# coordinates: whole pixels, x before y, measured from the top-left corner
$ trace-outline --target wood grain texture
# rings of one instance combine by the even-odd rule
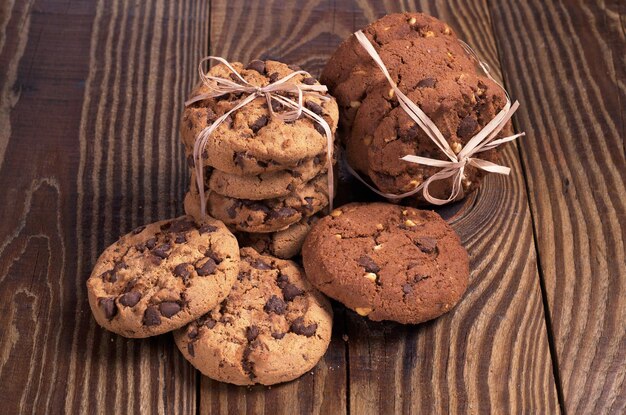
[[[138,224],[180,213],[182,192],[187,179],[176,131],[183,98],[193,79],[188,70],[208,48],[208,3],[192,0],[177,2],[156,1],[136,2],[103,0],[88,2],[54,1],[10,1],[0,5],[0,122],[0,187],[7,189],[0,201],[0,324],[0,399],[3,413],[190,413],[195,411],[196,373],[177,352],[170,335],[139,341],[123,339],[96,327],[87,303],[85,282],[99,253],[116,238]]]
[[[540,1],[502,1],[491,4],[499,46],[511,92],[526,103],[518,113],[519,124],[525,126],[528,136],[521,143],[521,152],[525,166],[539,252],[539,260],[547,296],[565,408],[568,414],[608,413],[617,414],[626,412],[626,227],[626,165],[624,151],[626,96],[624,86],[625,72],[624,2]]]
[[[626,228],[626,168],[624,139],[626,132],[626,4],[621,0],[581,1],[402,1],[332,0],[251,2],[247,1],[8,0],[0,3],[0,218],[0,399],[3,413],[317,413],[321,414],[416,413],[626,413]],[[169,335],[147,340],[126,340],[96,327],[87,303],[84,283],[99,253],[119,236],[139,224],[180,214],[187,177],[177,130],[183,100],[196,80],[195,65],[208,51],[235,61],[269,57],[296,64],[317,75],[339,42],[370,21],[389,12],[420,9],[448,21],[489,62],[496,77],[502,76],[513,96],[523,102],[515,124],[529,135],[504,150],[503,163],[513,168],[511,177],[489,176],[480,191],[461,204],[441,210],[461,236],[471,255],[471,285],[463,302],[447,316],[415,327],[370,322],[336,304],[333,342],[319,366],[295,382],[270,388],[243,388],[221,384],[200,376],[177,352]]]
[[[350,404],[352,413],[556,413],[559,409],[553,376],[534,247],[531,222],[525,191],[523,175],[514,144],[504,149],[503,163],[513,169],[510,177],[489,175],[470,209],[463,209],[451,222],[470,254],[472,274],[470,286],[464,299],[451,313],[425,325],[393,327],[365,322],[353,314],[349,314],[350,356],[351,393]],[[487,6],[483,1],[405,3],[360,1],[356,15],[372,20],[392,11],[423,11],[441,18],[452,25],[459,36],[473,46],[490,65],[495,75],[499,75],[499,64]],[[367,22],[355,18],[357,27]]]
[[[515,147],[511,145],[504,151],[504,160],[515,172],[510,178],[489,176],[478,198],[468,198],[468,202],[452,220],[471,254],[473,272],[469,291],[463,302],[451,313],[433,322],[417,326],[371,323],[348,311],[346,320],[348,339],[348,412],[356,414],[379,413],[554,413],[559,410],[553,376],[531,225],[522,172]],[[231,60],[247,61],[259,57],[271,57],[299,65],[315,74],[319,73],[325,61],[341,40],[363,25],[389,12],[405,10],[422,10],[439,16],[452,24],[464,38],[482,52],[499,76],[499,66],[487,8],[485,2],[403,4],[396,2],[343,1],[339,2],[278,2],[212,1],[211,52]],[[203,380],[201,399],[202,413],[240,409],[269,411],[263,403],[268,402],[267,391],[244,394],[238,389]],[[334,342],[329,354],[338,353]],[[316,21],[302,24],[304,18]]]
[[[290,64],[296,64],[318,76],[325,64],[327,59],[341,41],[352,29],[351,22],[353,6],[349,1],[328,2],[320,0],[287,2],[279,0],[257,2],[214,0],[212,4],[211,19],[211,53],[233,60],[247,62],[253,59],[274,59]]]
[[[266,2],[229,1],[212,1],[210,46],[211,54],[224,57],[229,60],[247,62],[256,58],[272,58],[288,63],[299,65],[315,74],[319,74],[327,58],[341,39],[333,30],[333,9],[328,2],[317,1],[305,2],[285,2],[277,0]],[[245,388],[223,384],[202,376],[200,399],[200,414],[262,413],[271,414],[341,414],[347,411],[345,344],[341,337],[344,333],[343,307],[339,306],[335,311],[333,336],[329,350],[312,372],[292,382],[267,388],[261,387]]]

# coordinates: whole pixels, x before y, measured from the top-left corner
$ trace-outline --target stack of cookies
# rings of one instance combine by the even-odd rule
[[[364,28],[363,32],[378,53],[399,89],[433,121],[454,152],[458,155],[469,140],[494,118],[507,102],[504,90],[484,73],[473,56],[468,52],[448,25],[433,17],[419,13],[405,13],[386,16]],[[445,155],[399,104],[395,92],[381,70],[353,34],[340,45],[328,62],[321,76],[321,81],[326,84],[338,103],[340,112],[340,131],[344,141],[348,162],[357,172],[369,178],[381,192],[399,194],[412,191],[441,169],[400,160],[403,156],[412,155],[443,160],[449,160]],[[468,165],[464,171],[461,196],[478,187],[484,171]],[[429,189],[431,195],[445,200],[452,192],[452,179],[433,182]],[[496,149],[480,152],[480,158],[492,162],[497,161]],[[511,129],[505,128],[501,136]]]
[[[87,283],[89,302],[96,320],[102,327],[126,337],[139,338],[157,335],[173,331],[176,343],[186,358],[205,375],[217,380],[241,385],[262,384],[269,385],[294,379],[310,370],[324,354],[329,344],[332,326],[332,310],[328,301],[308,283],[301,268],[293,262],[258,253],[251,248],[239,248],[236,238],[221,221],[207,217],[200,223],[188,216],[158,222],[137,228],[106,249],[97,262]]]
[[[307,229],[312,216],[330,204],[328,169],[332,164],[329,158],[328,138],[320,123],[304,115],[292,122],[285,121],[271,112],[280,113],[288,109],[277,100],[271,99],[271,111],[265,96],[261,96],[235,111],[212,133],[202,154],[204,170],[202,181],[204,187],[208,214],[224,222],[230,229],[267,247],[267,251],[286,259],[298,252],[304,235],[300,230]],[[201,220],[200,198],[193,155],[194,145],[200,133],[237,104],[243,94],[231,93],[212,98],[201,99],[186,107],[181,121],[181,134],[191,172],[191,187],[185,199],[185,212]],[[232,67],[251,85],[262,87],[281,79],[297,70],[279,62],[254,60],[245,66],[240,63],[232,63]],[[325,93],[305,94],[302,102],[306,108],[324,119],[334,135],[338,120],[338,110],[335,100]],[[219,64],[210,69],[207,75],[235,80],[239,79],[225,65]],[[320,84],[307,73],[294,76],[289,82],[309,86]],[[202,83],[192,92],[191,98],[208,92],[206,84]]]

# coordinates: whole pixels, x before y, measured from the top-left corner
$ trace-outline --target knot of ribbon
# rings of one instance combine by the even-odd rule
[[[465,50],[475,58],[489,79],[496,83],[506,94],[506,104],[493,119],[471,138],[458,154],[454,152],[433,121],[397,87],[378,53],[362,31],[355,32],[356,38],[381,70],[395,93],[401,107],[407,114],[426,134],[446,156],[449,160],[442,160],[412,155],[405,155],[399,159],[412,163],[441,168],[440,170],[410,191],[400,194],[385,193],[378,190],[362,179],[358,173],[348,166],[350,172],[373,191],[389,199],[400,199],[413,195],[421,190],[425,200],[432,204],[441,205],[448,203],[454,200],[463,192],[462,183],[466,166],[471,166],[489,172],[507,175],[510,173],[510,168],[477,158],[476,154],[489,150],[526,134],[520,133],[495,140],[498,134],[512,116],[519,106],[517,100],[512,104],[509,96],[505,89],[490,75],[487,64],[481,61],[470,47],[464,42],[460,41]],[[452,191],[447,199],[439,199],[430,194],[429,187],[434,181],[452,178]]]
[[[220,57],[208,56],[200,61],[198,69],[200,80],[206,87],[208,92],[196,95],[185,102],[185,106],[189,106],[196,102],[233,93],[237,94],[241,93],[248,95],[239,99],[234,107],[219,117],[199,133],[194,143],[193,156],[196,175],[196,183],[200,198],[200,212],[203,217],[206,213],[206,198],[204,190],[204,170],[202,154],[213,132],[233,113],[259,97],[265,97],[270,115],[286,122],[292,122],[303,116],[310,118],[323,128],[327,143],[328,183],[328,194],[330,209],[332,210],[334,191],[334,183],[332,162],[333,158],[333,138],[331,128],[324,118],[304,106],[304,96],[312,96],[327,102],[329,97],[322,94],[327,92],[327,87],[320,84],[307,85],[293,82],[293,78],[299,75],[311,76],[308,72],[301,70],[295,71],[284,77],[261,87],[249,83],[241,75],[228,61]],[[209,75],[204,69],[204,62],[217,61],[223,64],[234,74],[237,81],[217,76]],[[281,104],[287,110],[282,112],[273,111],[272,99]],[[286,95],[298,96],[295,100]]]

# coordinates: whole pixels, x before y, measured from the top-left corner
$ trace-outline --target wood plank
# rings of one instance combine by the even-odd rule
[[[196,373],[177,351],[170,335],[139,341],[123,339],[96,327],[87,303],[85,281],[98,254],[119,235],[144,222],[181,213],[181,199],[187,178],[177,134],[177,125],[183,98],[194,78],[188,70],[208,48],[208,2],[195,1],[167,2],[160,0],[138,2],[112,1],[75,2],[62,0],[4,1],[0,7],[0,119],[3,127],[0,136],[0,186],[5,190],[0,202],[0,322],[0,400],[6,413],[185,413],[195,412]]]
[[[333,6],[326,1],[286,2],[278,0],[265,2],[233,1],[214,1],[211,10],[211,54],[224,57],[229,60],[247,62],[255,58],[274,59],[297,65],[319,76],[326,59],[341,39],[334,33]],[[245,388],[224,384],[202,377],[200,399],[200,414],[262,413],[273,414],[337,414],[346,413],[347,407],[345,351],[346,345],[342,338],[344,333],[343,306],[336,307],[332,341],[327,353],[313,371],[292,382],[267,388],[259,386],[251,388]]]
[[[524,180],[515,145],[507,145],[502,160],[514,172],[508,177],[489,175],[473,204],[451,219],[451,224],[460,235],[470,254],[472,272],[469,289],[462,302],[450,313],[432,322],[416,326],[396,326],[366,322],[353,313],[349,313],[350,413],[556,413],[558,409],[557,393],[553,376],[532,232],[531,218],[525,193]],[[393,2],[360,2],[354,20],[357,28],[389,12],[408,11],[423,11],[439,17],[449,23],[460,37],[472,45],[489,64],[495,75],[499,74],[499,63],[487,7],[484,1],[454,2],[410,2],[406,6]]]
[[[531,223],[523,178],[515,146],[510,145],[504,152],[504,162],[513,168],[514,174],[509,178],[489,177],[478,198],[468,198],[473,204],[460,210],[453,223],[471,253],[473,273],[471,286],[465,300],[454,312],[436,321],[418,326],[369,323],[351,312],[347,313],[349,365],[348,410],[352,413],[476,413],[495,412],[510,413],[557,412],[557,396],[552,370],[535,254]],[[274,57],[318,74],[337,44],[359,27],[391,11],[400,11],[403,7],[397,2],[338,1],[334,2],[265,2],[259,4],[241,1],[213,1],[211,32],[211,52],[231,60],[247,61],[254,58]],[[433,3],[411,4],[408,9],[420,9],[438,15],[451,23],[462,36],[484,53],[497,74],[499,66],[486,3],[479,1],[455,4]],[[278,398],[269,398],[273,390],[256,390],[248,397],[239,389],[202,380],[201,412],[237,410],[251,412],[257,410],[289,412],[290,406],[269,409],[263,405]],[[329,353],[333,356],[337,353],[334,342]],[[497,256],[493,256],[494,245],[499,249]],[[341,394],[338,389],[333,398]]]
[[[626,97],[625,81],[626,77],[624,24],[626,5],[623,1],[597,2],[569,1],[504,1],[491,4],[501,54],[508,84],[512,93],[526,103],[519,112],[518,120],[529,136],[521,142],[521,152],[527,176],[542,274],[546,289],[565,408],[568,414],[609,413],[624,413],[626,409],[626,265],[624,261],[626,234],[626,164],[624,152]]]
[[[235,1],[216,0],[212,1],[211,23],[211,53],[232,60],[247,62],[253,59],[275,59],[285,63],[298,65],[318,77],[328,58],[347,33],[351,33],[352,27],[351,20],[354,6],[348,1],[327,2],[322,0],[285,2],[278,0],[263,1],[256,4],[240,0]]]

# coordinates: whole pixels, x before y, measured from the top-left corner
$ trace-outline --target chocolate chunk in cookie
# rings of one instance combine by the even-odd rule
[[[100,298],[99,300],[99,304],[103,312],[105,317],[109,320],[111,320],[117,313],[117,307],[113,298],[109,297],[110,298]]]
[[[268,313],[284,314],[287,306],[285,302],[282,299],[275,295],[272,295],[265,305],[264,310]]]
[[[141,293],[137,291],[131,291],[122,295],[119,299],[119,303],[124,306],[129,307],[133,307],[138,303],[141,298]]]
[[[264,75],[266,71],[265,70],[265,62],[264,62],[260,60],[254,60],[250,62],[249,62],[245,69],[250,69],[255,71],[259,73],[260,74]]]
[[[312,323],[308,325],[304,324],[304,319],[301,317],[299,317],[292,322],[290,327],[290,331],[298,335],[303,335],[301,336],[309,337],[313,336],[316,332],[317,328],[317,323]]]

